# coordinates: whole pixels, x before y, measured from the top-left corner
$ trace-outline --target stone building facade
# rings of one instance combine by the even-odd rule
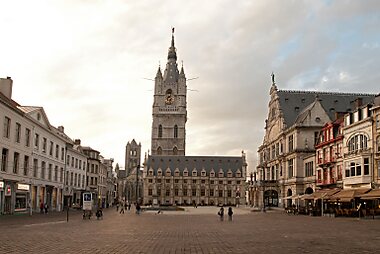
[[[355,102],[359,99],[364,103],[368,103],[372,101],[375,96],[370,94],[338,93],[303,91],[296,91],[278,90],[273,77],[270,92],[270,99],[268,107],[268,116],[266,120],[264,139],[262,145],[258,148],[259,162],[255,172],[255,181],[252,181],[251,188],[251,204],[255,206],[279,206],[283,207],[289,205],[294,201],[296,196],[315,191],[315,158],[313,164],[312,169],[309,169],[311,163],[306,159],[315,156],[315,146],[318,140],[319,134],[325,124],[334,120],[337,113],[353,111],[356,107]],[[314,182],[310,180],[314,178]]]
[[[186,79],[183,67],[181,67],[181,71],[178,70],[176,49],[174,45],[174,33],[172,37],[171,45],[168,51],[168,60],[163,76],[159,66],[155,79],[153,110],[151,149],[151,155],[185,155],[185,145],[187,113],[187,103],[186,98],[187,90]]]
[[[187,205],[191,204],[204,205],[233,205],[245,203],[245,181],[247,166],[244,152],[239,156],[185,156],[187,110],[186,79],[183,66],[178,71],[177,62],[177,53],[174,44],[174,34],[172,34],[171,45],[168,52],[168,60],[163,76],[159,66],[155,80],[151,149],[151,155],[145,156],[143,179],[143,203],[155,205]],[[132,178],[140,178],[135,174]]]

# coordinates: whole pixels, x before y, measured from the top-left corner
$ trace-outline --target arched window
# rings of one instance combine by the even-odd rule
[[[353,152],[359,150],[367,149],[368,145],[368,140],[367,136],[366,136],[362,134],[359,134],[352,136],[348,142],[347,143],[348,148],[349,152]]]
[[[161,138],[162,138],[162,126],[160,123],[158,130],[158,137]]]
[[[174,127],[174,138],[178,138],[178,127],[176,124]]]
[[[157,152],[158,155],[161,155],[162,153],[162,148],[160,147],[158,147]]]
[[[173,150],[173,155],[178,155],[178,151],[177,147],[174,147]]]

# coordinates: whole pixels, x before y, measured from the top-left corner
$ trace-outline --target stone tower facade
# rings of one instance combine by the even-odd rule
[[[183,67],[182,65],[180,72],[178,69],[176,49],[174,45],[174,28],[173,31],[171,45],[168,51],[168,59],[163,76],[159,66],[155,79],[153,110],[152,114],[153,118],[152,128],[151,149],[151,155],[185,155],[186,128],[185,127],[187,119],[187,105],[186,98],[187,90],[186,79]]]
[[[141,159],[141,143],[137,144],[135,140],[133,139],[132,141],[127,143],[126,147],[125,160],[125,169],[126,177],[128,177],[135,168],[139,165],[140,165]]]

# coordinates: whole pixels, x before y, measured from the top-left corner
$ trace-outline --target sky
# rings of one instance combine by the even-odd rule
[[[380,70],[380,1],[327,0],[323,1],[244,0],[240,1],[219,0],[167,1],[144,0],[134,1],[121,0],[105,1],[96,0],[16,1],[0,0],[0,77],[13,77],[13,100],[24,106],[42,106],[53,126],[64,126],[66,134],[73,139],[81,139],[83,145],[96,149],[106,158],[111,158],[123,168],[126,143],[134,139],[142,144],[142,158],[150,148],[153,95],[154,78],[159,65],[165,66],[171,38],[171,28],[175,26],[175,41],[179,66],[182,60],[187,79],[196,78],[188,81],[188,120],[186,126],[186,155],[225,155],[240,156],[243,149],[247,155],[248,169],[253,170],[257,163],[257,148],[263,142],[265,120],[268,113],[269,91],[271,84],[271,73],[274,72],[277,86],[279,90],[306,90],[340,92],[379,93]]]

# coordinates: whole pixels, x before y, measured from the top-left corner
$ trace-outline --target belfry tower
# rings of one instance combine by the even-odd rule
[[[187,111],[187,105],[186,98],[187,90],[186,79],[183,67],[182,65],[180,71],[178,70],[176,49],[174,45],[174,27],[172,33],[171,45],[168,51],[167,63],[163,75],[159,66],[155,79],[153,110],[152,114],[153,118],[151,144],[151,155],[185,155],[185,150]]]

